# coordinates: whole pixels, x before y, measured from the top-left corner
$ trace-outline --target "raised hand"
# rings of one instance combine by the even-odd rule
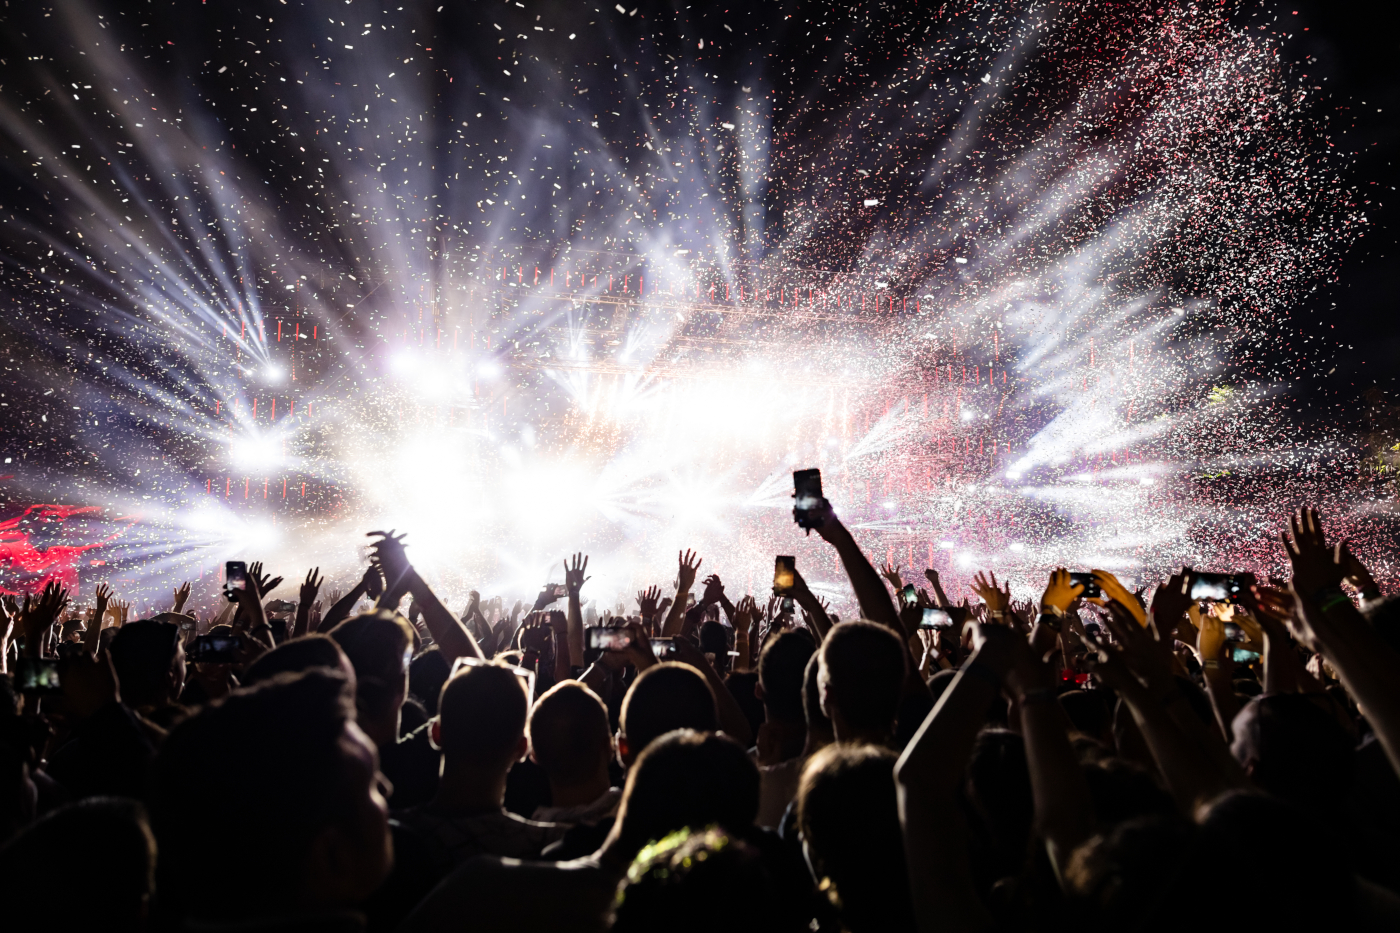
[[[1350,541],[1343,541],[1338,550],[1338,559],[1342,566],[1346,582],[1353,586],[1363,599],[1378,599],[1381,594],[1380,587],[1367,567],[1352,554]]]
[[[1063,614],[1076,599],[1082,595],[1084,588],[1083,584],[1074,584],[1068,570],[1061,567],[1052,571],[1041,599],[1041,609],[1050,608],[1057,609]]]
[[[294,625],[293,637],[299,637],[310,631],[314,632],[319,624],[319,611],[314,625],[312,621],[312,604],[316,602],[316,598],[324,579],[319,573],[319,566],[308,571],[305,579],[300,586]]]
[[[528,653],[532,653],[541,657],[551,645],[554,631],[549,617],[551,613],[539,612],[531,612],[525,618],[520,629],[520,647]]]
[[[259,561],[251,564],[248,570],[248,578],[254,587],[254,595],[261,600],[283,582],[283,577],[272,578],[263,572],[263,563]]]
[[[1136,597],[1130,592],[1109,571],[1093,570],[1092,574],[1100,586],[1105,604],[1117,603],[1135,619],[1139,626],[1146,626],[1148,622],[1146,610]],[[1176,620],[1172,620],[1173,628]]]
[[[1192,602],[1189,596],[1190,575],[1186,573],[1172,575],[1166,582],[1159,585],[1153,595],[1150,607],[1150,614],[1159,631],[1165,634],[1172,634],[1181,622]]]
[[[706,605],[711,605],[720,602],[724,595],[724,586],[720,578],[717,574],[712,574],[703,581],[704,586],[704,590],[701,602]]]
[[[320,575],[319,566],[308,571],[305,579],[300,586],[299,597],[299,604],[310,604],[314,602],[324,581],[324,577]]]
[[[392,529],[387,532],[381,531],[370,531],[366,537],[378,537],[370,545],[373,552],[371,560],[380,567],[384,575],[384,585],[391,595],[412,570],[403,542],[406,535],[397,533]]]
[[[990,574],[990,579],[981,572],[977,572],[971,587],[974,593],[982,599],[986,605],[988,613],[1004,613],[1008,608],[1010,601],[1010,594],[1009,583],[1005,584],[1005,589],[999,588],[994,572]]]
[[[1340,547],[1335,549],[1328,546],[1318,513],[1315,509],[1307,508],[1300,510],[1291,517],[1292,538],[1285,532],[1280,535],[1293,569],[1292,587],[1297,595],[1313,599],[1321,591],[1340,586],[1346,572],[1339,559]]]
[[[678,592],[686,592],[692,588],[697,577],[698,570],[702,562],[701,558],[692,550],[687,550],[679,553],[678,582]]]
[[[366,569],[362,577],[361,586],[367,596],[372,600],[377,600],[384,591],[385,585],[381,569],[377,563],[372,563]],[[339,591],[336,592],[333,604],[339,601],[338,595]]]
[[[94,656],[97,652],[100,636],[112,591],[106,584],[99,584],[95,590],[95,601],[90,620],[83,637],[83,643],[89,656]]]
[[[903,585],[900,573],[901,568],[897,564],[887,563],[881,565],[880,572],[881,576],[886,579],[897,593],[901,590]]]
[[[181,613],[185,604],[191,593],[191,582],[185,581],[181,586],[173,591],[173,601],[172,612]]]
[[[636,599],[640,614],[645,622],[650,622],[658,612],[658,603],[660,596],[660,588],[655,585],[638,592]]]
[[[577,553],[572,556],[572,561],[565,561],[565,586],[570,596],[577,596],[583,584],[592,578],[585,576],[588,560],[588,556],[581,553]]]
[[[1141,680],[1158,696],[1165,696],[1173,684],[1171,638],[1161,639],[1153,629],[1143,627],[1141,621],[1128,605],[1117,599],[1110,599],[1106,605],[1105,623],[1114,636],[1122,659]]]

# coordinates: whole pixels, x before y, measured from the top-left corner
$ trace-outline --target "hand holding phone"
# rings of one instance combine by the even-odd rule
[[[58,660],[51,658],[38,658],[22,655],[16,660],[14,682],[15,689],[20,692],[43,694],[53,694],[63,692],[58,670]]]
[[[667,636],[654,638],[650,640],[654,655],[659,660],[663,661],[670,660],[674,660],[677,654],[674,637]]]
[[[230,664],[237,663],[243,651],[245,642],[241,635],[215,635],[207,634],[195,637],[187,653],[187,658],[192,662],[214,664]]]
[[[1189,598],[1194,601],[1229,602],[1236,601],[1245,586],[1240,575],[1193,572],[1189,590]]]
[[[620,628],[598,626],[586,628],[586,648],[592,650],[620,652],[630,647],[632,643],[631,635],[626,629]]]
[[[775,561],[775,569],[773,587],[773,594],[780,596],[789,596],[792,592],[795,585],[795,556],[778,556]]]
[[[945,610],[925,607],[919,627],[929,629],[945,629],[952,628],[954,624],[952,617]]]
[[[1084,586],[1080,598],[1085,599],[1099,598],[1103,595],[1099,585],[1092,572],[1070,572],[1071,586]]]
[[[820,469],[794,470],[794,505],[793,514],[795,523],[800,527],[808,529],[821,527],[824,523],[822,508],[824,504],[820,473]]]
[[[246,591],[248,583],[248,571],[245,561],[227,561],[225,567],[225,584],[224,588],[225,594],[230,600],[234,600],[236,591]]]

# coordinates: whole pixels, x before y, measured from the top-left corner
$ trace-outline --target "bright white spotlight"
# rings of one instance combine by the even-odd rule
[[[499,377],[502,373],[502,368],[498,361],[488,358],[480,361],[477,365],[476,371],[479,378],[484,379],[493,379]]]
[[[281,465],[283,461],[282,445],[279,439],[263,436],[248,436],[234,441],[230,447],[230,455],[234,464],[245,469],[270,469]]]
[[[286,375],[286,371],[280,366],[276,364],[270,363],[263,368],[263,377],[266,382],[275,384],[282,382]]]
[[[1025,545],[1020,542],[1014,542],[1009,545],[1009,550],[1016,552],[1021,552],[1025,550]]]

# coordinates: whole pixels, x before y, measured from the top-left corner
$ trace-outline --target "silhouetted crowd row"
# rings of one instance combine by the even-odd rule
[[[578,554],[530,606],[473,597],[455,616],[415,571],[400,535],[372,532],[372,562],[356,586],[322,604],[319,571],[308,572],[295,602],[266,599],[282,580],[231,562],[223,609],[209,618],[184,610],[190,587],[175,591],[172,610],[135,621],[105,586],[78,612],[60,587],[3,602],[0,741],[0,915],[13,930],[793,931],[1400,929],[1400,612],[1346,545],[1328,544],[1316,512],[1301,510],[1281,538],[1293,571],[1287,580],[1185,571],[1137,593],[1106,572],[1052,571],[1039,600],[1019,601],[993,576],[977,576],[973,600],[950,601],[934,571],[911,583],[893,566],[876,569],[824,500],[813,497],[802,520],[838,552],[862,617],[843,622],[809,588],[790,560],[779,557],[773,599],[732,601],[718,575],[700,581],[697,555],[680,554],[674,592],[641,591],[634,612],[595,614],[583,601],[588,559]]]

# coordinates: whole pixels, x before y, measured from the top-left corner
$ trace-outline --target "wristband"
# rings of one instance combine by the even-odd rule
[[[1340,588],[1332,587],[1318,591],[1314,598],[1319,605],[1320,610],[1325,613],[1343,604],[1351,605],[1351,600]]]
[[[1216,670],[1221,669],[1221,663],[1219,659],[1213,658],[1203,660],[1202,665],[1203,669],[1208,670]]]
[[[1057,701],[1058,697],[1054,690],[1048,689],[1032,689],[1024,692],[1021,696],[1019,705],[1024,706],[1039,703],[1048,703]]]
[[[991,610],[989,609],[987,614],[990,619],[1004,619],[1008,617],[1009,613],[1008,611],[1003,609],[995,610]]]
[[[1059,618],[1065,617],[1065,610],[1056,605],[1045,603],[1040,604],[1040,611],[1042,615],[1049,614]]]
[[[999,688],[1001,684],[1001,678],[991,671],[985,663],[979,661],[974,658],[961,668],[964,673],[982,680]]]

